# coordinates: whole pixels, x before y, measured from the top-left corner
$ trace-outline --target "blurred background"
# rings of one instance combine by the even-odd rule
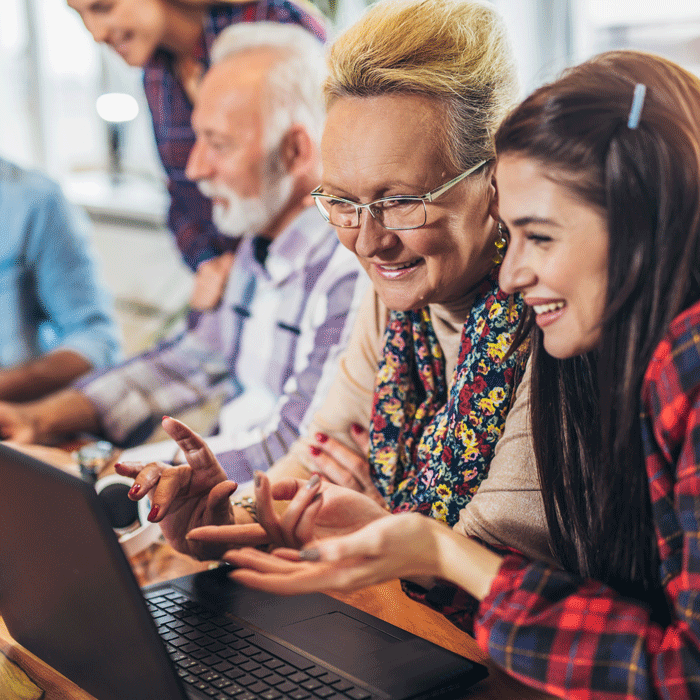
[[[94,42],[76,13],[69,9],[64,0],[0,0],[0,154],[24,166],[39,168],[60,182],[70,199],[87,209],[95,225],[94,236],[106,280],[114,293],[128,352],[139,350],[167,329],[189,297],[191,278],[163,225],[168,202],[141,84],[141,70],[128,67],[115,52]],[[700,74],[700,3],[696,0],[666,0],[660,3],[649,0],[494,0],[508,24],[519,65],[523,95],[570,64],[609,48],[636,48],[662,54]],[[332,19],[334,35],[354,21],[364,9],[364,0],[317,0],[316,4]]]

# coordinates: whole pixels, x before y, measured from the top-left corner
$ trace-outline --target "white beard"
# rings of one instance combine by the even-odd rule
[[[271,163],[268,161],[261,179],[261,196],[252,198],[242,198],[231,188],[222,184],[215,184],[210,180],[201,180],[197,183],[200,190],[206,197],[223,199],[227,204],[215,203],[212,212],[212,220],[222,234],[231,237],[254,237],[270,225],[275,217],[287,206],[293,187],[293,177],[286,173],[280,176],[271,174]]]

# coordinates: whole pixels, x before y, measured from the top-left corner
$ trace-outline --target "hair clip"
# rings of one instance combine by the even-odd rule
[[[635,85],[633,98],[628,118],[627,127],[630,129],[636,129],[639,123],[644,103],[646,91],[646,86],[640,82]]]

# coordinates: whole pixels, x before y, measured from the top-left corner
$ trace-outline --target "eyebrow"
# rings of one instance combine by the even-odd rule
[[[519,227],[521,227],[533,224],[551,226],[561,228],[562,225],[549,218],[533,216],[525,216],[514,220],[512,225]]]

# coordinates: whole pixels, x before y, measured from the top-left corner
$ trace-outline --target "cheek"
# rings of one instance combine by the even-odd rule
[[[341,244],[350,251],[355,253],[358,229],[335,228],[336,234]]]
[[[148,5],[140,11],[133,8],[124,12],[121,21],[122,25],[126,28],[132,28],[143,40],[157,44],[164,33],[164,16],[158,7],[152,5]]]
[[[261,173],[261,161],[248,158],[244,157],[226,158],[222,158],[218,172],[226,185],[244,197],[256,197],[260,195],[262,178]]]
[[[468,234],[465,230],[461,234],[463,240],[458,240],[452,233],[443,231],[439,236],[424,237],[411,247],[414,252],[424,258],[427,264],[427,269],[432,275],[442,277],[463,276],[474,263],[473,255],[474,251],[474,243],[467,239]]]
[[[588,311],[589,319],[591,325],[598,325],[602,320],[605,308],[607,285],[607,269],[604,274],[601,270],[592,278],[588,286],[589,307]]]
[[[417,256],[425,258],[441,257],[449,254],[449,248],[454,254],[455,248],[446,243],[448,234],[443,227],[439,228],[432,226],[428,226],[413,232],[409,231],[405,232],[397,232],[401,243],[402,248]]]

